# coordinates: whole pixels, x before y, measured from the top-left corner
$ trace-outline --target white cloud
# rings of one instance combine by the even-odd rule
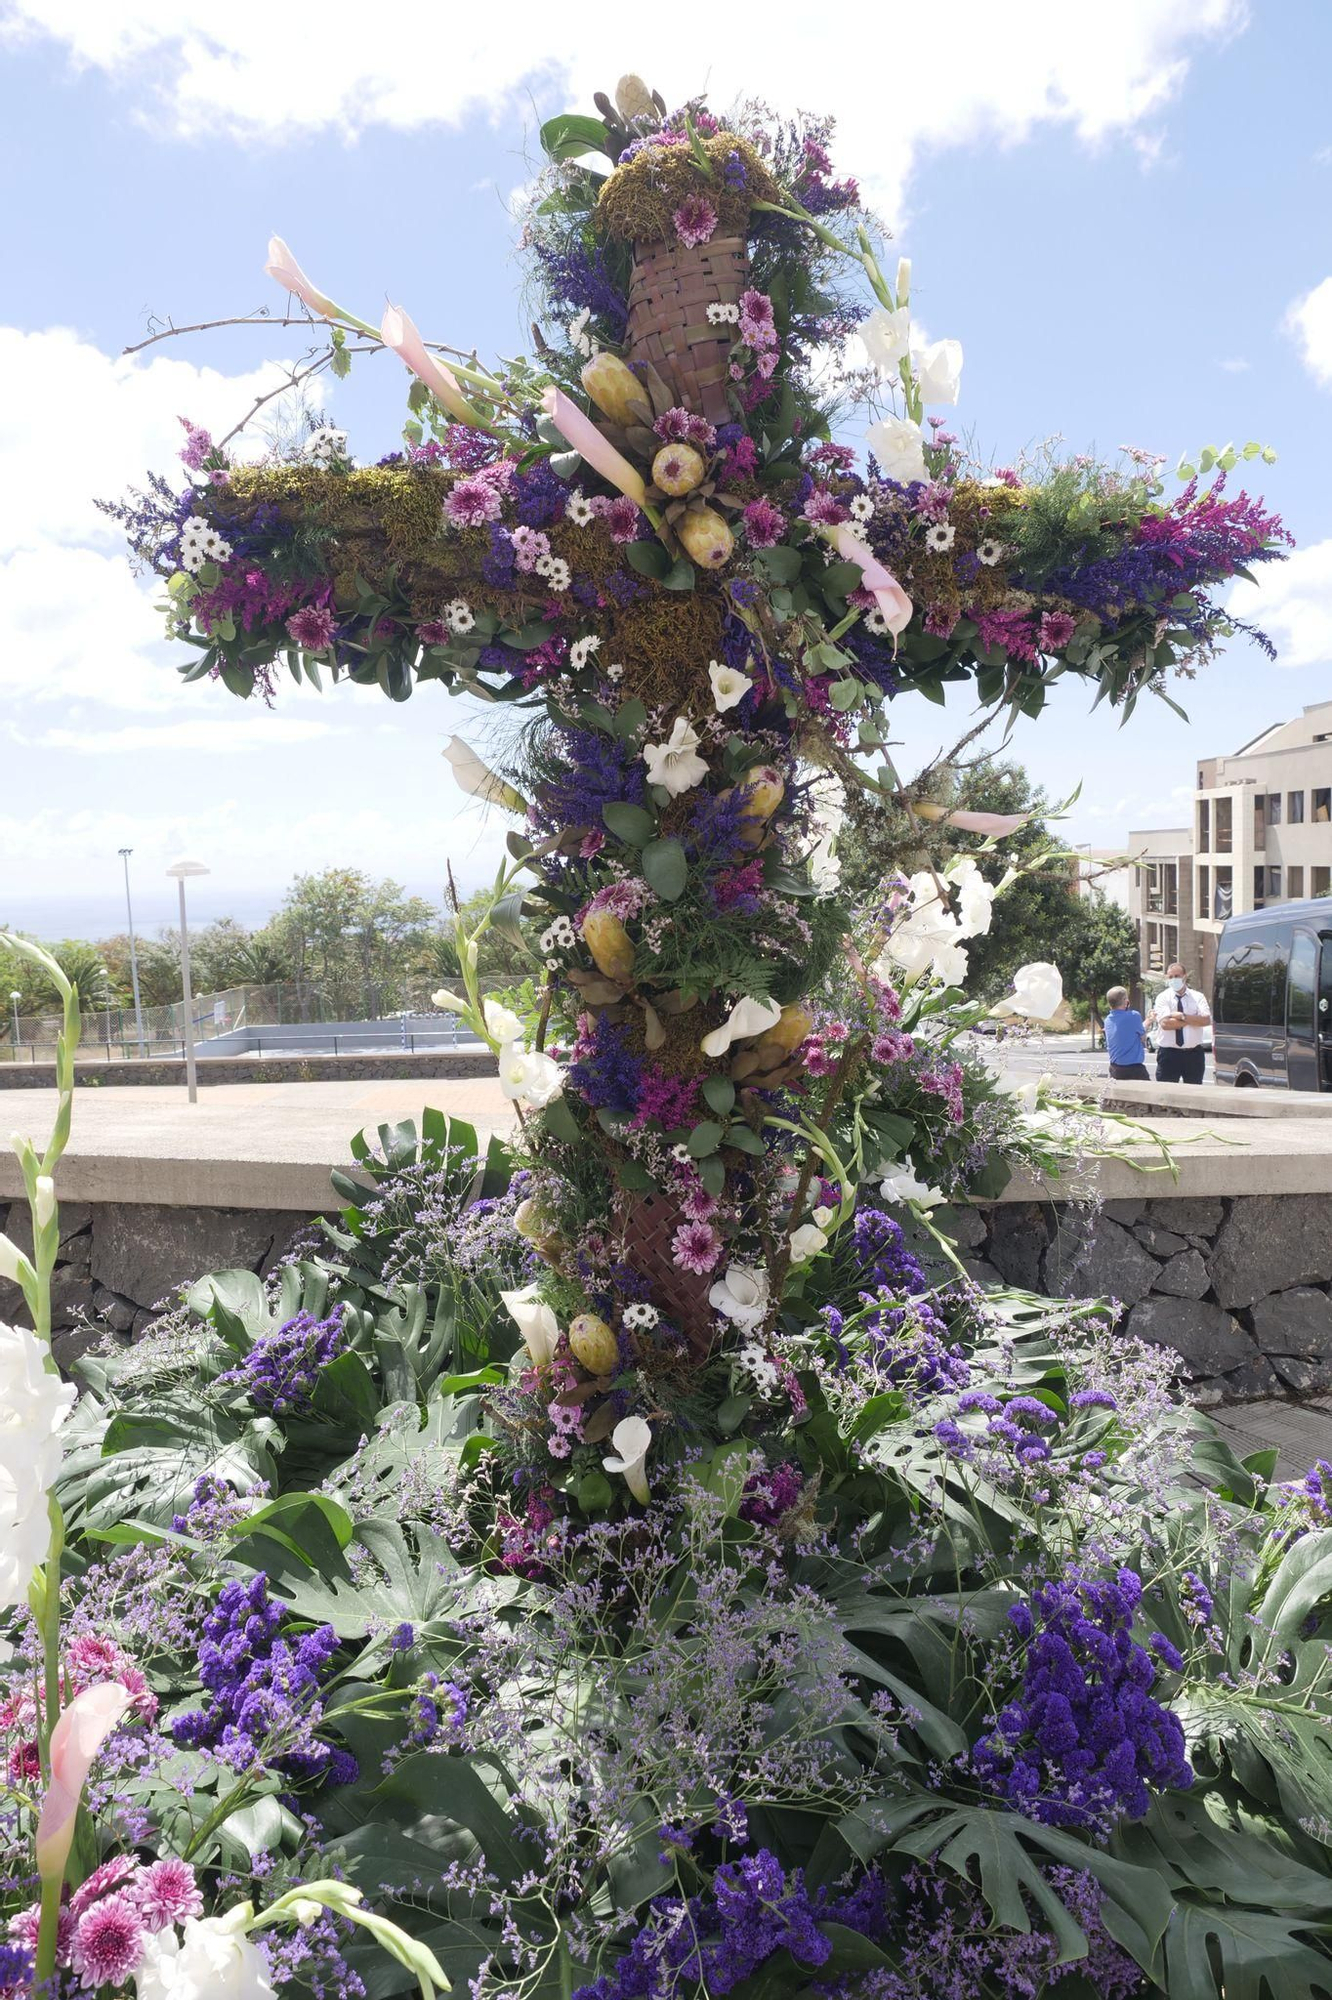
[[[211,755],[239,751],[254,752],[269,748],[286,748],[331,734],[331,723],[277,715],[265,710],[232,704],[238,713],[200,717],[155,725],[131,725],[103,730],[51,728],[38,738],[33,747],[88,755],[121,757],[147,751],[197,751]]]
[[[1332,537],[1295,550],[1288,559],[1259,571],[1256,585],[1236,584],[1228,604],[1237,616],[1264,629],[1278,648],[1278,667],[1295,668],[1332,662]]]
[[[1308,293],[1293,303],[1286,316],[1286,326],[1299,343],[1303,363],[1317,381],[1326,386],[1332,386],[1332,277],[1328,277]]]
[[[1222,371],[1233,374],[1248,372],[1251,367],[1251,363],[1243,357],[1232,357],[1219,360],[1217,364]]]
[[[72,701],[95,701],[114,709],[165,710],[177,703],[179,684],[153,608],[153,592],[132,577],[126,557],[100,554],[90,548],[49,543],[19,550],[0,564],[0,698],[25,710],[52,701],[64,711]]]
[[[842,129],[839,157],[894,214],[914,159],[931,146],[1019,141],[1039,123],[1067,124],[1087,143],[1151,124],[1180,88],[1192,49],[1244,26],[1245,0],[1026,0],[1019,10],[995,8],[990,0],[938,0],[929,17],[929,79],[912,70],[904,88],[902,42],[892,10],[852,6],[821,32],[797,0],[770,0],[760,33],[743,9],[710,13],[704,48],[688,34],[656,42],[649,78],[670,101],[711,85],[718,105],[742,88],[788,106],[796,88],[801,104],[838,111]],[[315,37],[303,12],[261,0],[234,0],[222,11],[208,0],[12,0],[5,31],[13,38],[51,37],[66,46],[75,65],[100,68],[135,93],[142,121],[178,136],[216,138],[221,131],[260,145],[328,130],[350,140],[375,125],[411,129],[484,113],[512,124],[527,115],[534,94],[546,109],[590,106],[592,91],[612,84],[616,49],[636,59],[622,9],[594,0],[569,19],[536,0],[509,0],[502,36],[461,31],[455,9],[411,6],[381,10],[369,35],[363,8],[349,0],[328,0]],[[1161,143],[1152,125],[1145,143],[1150,151]]]

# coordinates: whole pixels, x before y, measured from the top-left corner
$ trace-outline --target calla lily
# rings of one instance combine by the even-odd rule
[[[843,559],[858,564],[862,571],[862,585],[873,593],[879,610],[891,634],[897,637],[910,622],[913,610],[912,602],[901,586],[865,543],[847,524],[843,523],[828,531],[834,546]]]
[[[760,1325],[768,1310],[769,1296],[768,1274],[763,1267],[731,1263],[721,1279],[709,1289],[709,1303],[718,1314],[734,1323],[743,1331],[751,1331]]]
[[[642,1417],[629,1417],[620,1421],[612,1432],[611,1441],[615,1455],[604,1457],[602,1463],[605,1470],[622,1474],[633,1496],[645,1505],[650,1497],[645,1467],[647,1455],[652,1443],[652,1429]]]
[[[782,1015],[781,1004],[774,1000],[761,1000],[745,997],[736,1002],[725,1022],[705,1035],[701,1043],[702,1053],[714,1059],[724,1055],[735,1041],[755,1038],[776,1026]]]
[[[645,745],[642,754],[648,773],[649,782],[663,787],[674,797],[698,785],[708,774],[708,762],[699,754],[700,738],[688,717],[677,716],[670,735],[664,743]]]
[[[597,427],[562,391],[552,385],[543,394],[543,409],[572,449],[578,452],[588,464],[642,508],[646,505],[646,486],[641,474],[609,442]]]
[[[1038,961],[1026,964],[1018,969],[1013,978],[1014,991],[1007,1002],[1011,1009],[1032,1019],[1044,1021],[1055,1015],[1063,1000],[1062,976],[1054,963]]]
[[[736,706],[752,688],[753,681],[733,667],[713,660],[708,669],[715,707],[719,713],[727,711]]]
[[[530,1284],[525,1288],[500,1292],[500,1298],[518,1327],[533,1363],[539,1366],[548,1365],[553,1359],[560,1329],[553,1309],[538,1297],[535,1284]]]
[[[457,738],[449,738],[442,753],[450,763],[455,779],[464,791],[489,803],[497,804],[512,812],[525,814],[528,809],[526,800],[510,785],[491,770],[468,744]]]
[[[1029,823],[1030,814],[1004,814],[965,810],[952,811],[930,801],[913,801],[911,809],[915,817],[979,834],[1000,837],[1011,835]]]
[[[802,1225],[790,1234],[789,1241],[791,1261],[795,1266],[811,1259],[827,1246],[828,1238],[824,1229],[811,1222]]]
[[[480,414],[464,395],[456,377],[446,364],[430,353],[413,321],[401,308],[389,306],[385,311],[379,332],[384,345],[399,355],[405,364],[426,386],[441,404],[460,422],[474,428],[488,428]]]
[[[275,235],[270,238],[265,272],[288,291],[296,296],[316,315],[350,324],[372,336],[377,336],[377,329],[338,305],[317,289],[306,275],[283,239]]]
[[[61,1714],[52,1732],[50,1744],[51,1777],[41,1808],[36,1840],[36,1862],[43,1881],[61,1877],[70,1851],[78,1806],[89,1771],[104,1741],[118,1725],[132,1701],[131,1693],[118,1682],[102,1682],[81,1691]]]

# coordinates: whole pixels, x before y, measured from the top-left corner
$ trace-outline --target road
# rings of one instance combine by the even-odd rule
[[[1108,1080],[1108,1061],[1103,1048],[1093,1048],[1089,1031],[1080,1031],[1070,1034],[1045,1034],[1038,1030],[1029,1030],[1024,1034],[997,1037],[969,1035],[969,1046],[981,1053],[1000,1073],[1019,1075],[1023,1080],[1049,1072],[1056,1083],[1062,1079]],[[1212,1059],[1208,1054],[1204,1081],[1214,1082]],[[1147,1062],[1149,1075],[1154,1075],[1154,1059],[1149,1051]]]

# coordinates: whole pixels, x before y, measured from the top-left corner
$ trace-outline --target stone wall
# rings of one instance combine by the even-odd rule
[[[162,1304],[173,1304],[180,1288],[213,1270],[244,1267],[265,1274],[312,1219],[290,1211],[158,1206],[149,1203],[60,1203],[61,1242],[52,1284],[53,1348],[63,1366],[100,1338],[106,1327],[128,1340],[135,1338]],[[26,1200],[0,1206],[0,1228],[28,1255],[32,1249],[31,1222]],[[0,1278],[0,1321],[31,1325],[19,1286]]]
[[[496,1075],[495,1058],[486,1050],[462,1053],[444,1050],[374,1054],[211,1057],[196,1062],[199,1088],[229,1084],[327,1080],[430,1079],[469,1079]],[[183,1058],[88,1060],[76,1063],[76,1083],[96,1086],[185,1084],[187,1075]],[[46,1088],[55,1086],[54,1062],[0,1063],[0,1089]]]
[[[1112,1297],[1121,1303],[1126,1332],[1179,1353],[1193,1401],[1332,1391],[1332,1194],[1256,1195],[1225,1198],[1165,1197],[1110,1201],[1093,1213],[1063,1203],[1001,1202],[961,1213],[960,1227],[970,1267],[981,1282],[1003,1282],[1051,1296]]]

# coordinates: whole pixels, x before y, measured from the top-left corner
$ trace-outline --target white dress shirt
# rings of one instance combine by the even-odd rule
[[[1169,989],[1159,994],[1153,1005],[1159,1047],[1193,1049],[1203,1045],[1206,1031],[1211,1025],[1210,1011],[1204,995],[1193,989],[1187,988],[1179,994]],[[1186,1016],[1182,1044],[1177,1038],[1177,1030],[1160,1026],[1162,1019],[1175,1014]],[[1201,1016],[1195,1025],[1192,1016]]]

